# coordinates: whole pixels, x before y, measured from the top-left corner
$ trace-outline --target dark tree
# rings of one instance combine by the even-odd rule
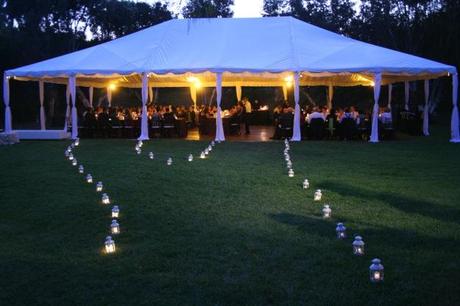
[[[182,14],[187,18],[201,18],[224,17],[233,17],[233,12],[230,7],[234,4],[234,0],[189,0],[183,9]]]

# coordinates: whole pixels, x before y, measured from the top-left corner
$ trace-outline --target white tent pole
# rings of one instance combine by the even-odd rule
[[[10,105],[9,85],[9,81],[10,77],[5,74],[4,73],[3,84],[3,97],[5,108],[5,116],[4,129],[5,133],[11,133],[12,131],[12,119]]]
[[[452,100],[453,106],[451,120],[451,142],[458,143],[460,142],[459,118],[458,105],[457,107],[458,97],[458,75],[459,74],[455,73],[452,76]]]
[[[379,142],[378,122],[379,108],[379,100],[381,87],[382,73],[378,73],[374,75],[374,103],[372,121],[372,128],[371,133],[370,142],[375,143]]]
[[[147,109],[148,91],[148,84],[149,82],[147,73],[144,72],[142,75],[142,105],[141,130],[141,134],[138,140],[148,140],[149,138]]]
[[[424,108],[423,117],[423,132],[424,136],[428,136],[430,135],[429,132],[429,80],[425,80],[424,83],[425,104]]]
[[[388,84],[388,103],[387,107],[391,110],[392,98],[392,86],[393,88],[392,84]]]
[[[71,112],[72,114],[72,132],[71,136],[73,140],[78,138],[78,118],[76,106],[76,98],[77,100],[76,93],[76,76],[72,74],[69,79],[70,95],[72,104],[72,108]]]
[[[110,109],[112,102],[112,91],[110,87],[107,87],[107,94],[108,106]]]
[[[39,92],[40,110],[40,122],[41,130],[46,130],[46,122],[44,106],[44,82],[45,81],[41,80],[39,82]]]
[[[288,89],[286,85],[283,85],[282,87],[284,100],[287,101],[288,101]]]
[[[93,101],[94,91],[94,87],[89,87],[89,103],[91,108],[93,108]]]
[[[236,88],[236,93],[238,103],[240,100],[241,102],[242,96],[242,89],[241,85],[237,85]]]
[[[221,109],[222,89],[222,72],[218,72],[216,76],[216,80],[217,104],[216,126],[216,135],[215,140],[218,141],[225,141],[225,137],[223,127]]]
[[[332,108],[332,102],[334,91],[334,87],[331,85],[329,85],[328,88],[328,97],[327,106],[329,110]]]
[[[190,93],[192,101],[194,105],[194,109],[196,112],[197,108],[197,94],[195,85],[191,85],[190,88]]]
[[[404,108],[407,112],[409,110],[409,106],[410,92],[410,85],[409,81],[405,81],[404,86],[405,84],[405,104]]]
[[[62,129],[66,132],[67,132],[69,119],[70,115],[70,87],[68,83],[66,86],[66,111],[65,116],[64,129]]]
[[[292,141],[299,141],[301,140],[300,121],[300,108],[299,101],[300,97],[299,90],[299,85],[300,87],[299,81],[300,75],[297,71],[294,75],[294,97],[295,105],[294,120]]]

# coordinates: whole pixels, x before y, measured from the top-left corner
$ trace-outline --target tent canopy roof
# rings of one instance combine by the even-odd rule
[[[336,85],[340,86],[361,85],[372,85],[373,73],[383,73],[383,84],[401,81],[434,78],[457,72],[455,67],[348,38],[290,17],[267,17],[265,18],[239,18],[174,19],[117,39],[75,52],[33,64],[6,71],[5,74],[20,80],[32,80],[43,79],[47,82],[66,84],[69,76],[76,75],[78,86],[104,87],[113,82],[125,87],[141,87],[141,73],[149,73],[151,86],[166,87],[190,86],[189,78],[192,74],[199,77],[205,87],[215,82],[215,72],[224,72],[224,87],[238,84],[250,86],[280,86],[292,72],[302,73],[301,85]]]

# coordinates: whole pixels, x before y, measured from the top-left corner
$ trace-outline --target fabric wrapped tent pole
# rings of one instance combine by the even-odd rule
[[[147,73],[143,73],[142,76],[142,87],[141,91],[142,95],[142,106],[141,127],[141,134],[138,140],[148,140],[149,138],[148,123],[147,108],[148,92],[148,84],[149,82]]]
[[[374,102],[372,120],[372,124],[370,142],[375,143],[379,142],[378,120],[379,110],[379,100],[381,87],[382,75],[381,73],[376,73],[374,79]]]
[[[282,87],[283,93],[283,97],[285,101],[288,101],[288,89],[286,85],[283,85]]]
[[[89,103],[91,108],[93,108],[93,103],[94,91],[94,87],[90,86],[92,87],[89,87]]]
[[[217,101],[217,105],[216,126],[216,135],[215,140],[218,141],[225,141],[225,137],[223,127],[221,109],[222,89],[222,74],[223,73],[219,72],[216,75],[216,83]]]
[[[66,86],[66,108],[65,117],[64,126],[63,130],[67,132],[68,128],[68,122],[69,124],[71,110],[70,105],[70,87],[68,83]]]
[[[452,100],[453,106],[451,120],[451,139],[450,141],[454,143],[459,143],[460,141],[459,118],[458,105],[458,74],[456,74],[458,73],[452,74]]]
[[[393,86],[392,84],[388,84],[388,102],[387,106],[389,110],[391,110],[392,98],[392,90]]]
[[[294,117],[293,132],[292,141],[299,141],[301,140],[300,121],[300,108],[299,101],[300,97],[299,90],[300,85],[299,82],[300,75],[297,71],[294,75],[294,96],[295,106]]]
[[[10,77],[5,74],[4,73],[3,84],[3,97],[5,108],[5,127],[4,129],[5,133],[11,133],[12,131],[12,120],[11,111],[9,103],[10,103],[9,86],[9,81]]]
[[[152,103],[154,100],[153,88],[152,86],[148,86],[148,91],[149,103]]]
[[[334,91],[334,87],[331,85],[329,85],[328,88],[328,93],[327,91],[328,95],[327,106],[329,110],[332,108],[332,102]]]
[[[109,87],[111,86],[107,87],[107,95],[108,107],[111,107],[112,103],[112,89]]]
[[[45,81],[41,80],[39,82],[39,92],[40,110],[40,122],[41,130],[45,130],[46,128],[46,122],[44,106],[44,82]]]
[[[190,88],[190,93],[192,101],[194,105],[194,109],[197,110],[197,89],[195,85],[191,85]]]
[[[72,117],[72,129],[71,138],[75,140],[76,139],[78,138],[78,117],[76,105],[76,99],[77,101],[76,92],[76,76],[71,76],[69,79],[70,95],[72,103],[72,107],[71,111]]]
[[[236,95],[238,103],[240,100],[241,102],[242,96],[242,87],[241,85],[237,85],[236,88]]]
[[[404,108],[407,112],[409,110],[409,106],[410,92],[410,83],[407,81],[404,82],[405,94],[405,101]]]
[[[424,94],[425,102],[423,114],[423,132],[424,136],[428,136],[430,135],[429,132],[429,80],[425,80],[424,83]]]

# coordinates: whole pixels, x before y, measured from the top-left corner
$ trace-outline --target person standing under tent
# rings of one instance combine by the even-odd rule
[[[252,106],[250,102],[247,98],[244,98],[243,101],[243,108],[245,127],[246,133],[247,135],[250,134],[250,123],[252,110]]]

